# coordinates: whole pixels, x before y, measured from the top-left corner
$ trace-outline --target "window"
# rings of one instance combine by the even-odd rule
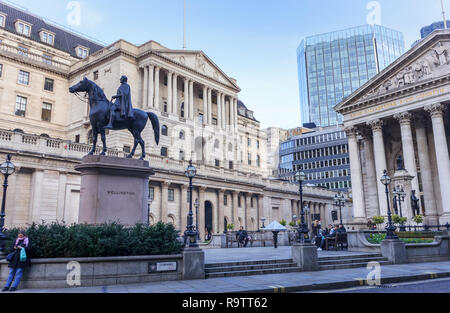
[[[168,127],[165,125],[163,125],[161,129],[161,134],[164,136],[168,136]]]
[[[261,148],[260,147],[260,143],[258,139],[257,141],[257,149]]]
[[[179,159],[183,161],[184,159],[185,161],[185,156],[184,151],[180,150],[179,155]]]
[[[164,113],[167,113],[168,112],[168,108],[167,103],[168,102],[164,101],[163,109]]]
[[[216,118],[212,118],[212,125],[217,125],[217,119]]]
[[[203,114],[200,113],[198,116],[199,120],[199,123],[203,124],[204,118]]]
[[[216,167],[220,167],[220,160],[216,159],[215,160],[215,165]]]
[[[0,14],[0,27],[5,27],[6,15],[2,14]]]
[[[80,143],[80,135],[76,135],[75,138],[75,143]]]
[[[93,79],[96,80],[98,80],[99,76],[99,72],[98,71],[94,71],[93,75]]]
[[[248,143],[248,147],[252,146],[251,145],[251,139],[249,138],[247,138]]]
[[[43,42],[52,45],[54,44],[54,34],[44,30],[40,32],[41,40]]]
[[[238,195],[238,207],[241,207],[241,197],[242,196]]]
[[[45,78],[44,89],[44,90],[53,92],[54,88],[54,81],[53,79]]]
[[[260,155],[257,155],[256,163],[259,168],[260,166]]]
[[[180,115],[183,119],[185,116],[185,107],[184,103],[185,102],[181,103],[180,111]]]
[[[23,56],[28,57],[28,48],[22,47],[23,46],[18,46],[18,50],[17,51],[19,55]]]
[[[85,47],[79,46],[76,49],[76,53],[78,57],[82,58],[86,58],[89,54],[89,49]]]
[[[52,65],[52,56],[44,54],[43,53],[42,60],[43,62],[47,64]]]
[[[224,205],[226,206],[228,202],[228,198],[227,195],[224,195]]]
[[[179,135],[179,139],[182,140],[186,139],[185,138],[185,135],[183,131],[180,131]]]
[[[248,153],[248,165],[249,165],[253,164],[251,162],[251,153]]]
[[[168,201],[169,201],[173,202],[174,200],[174,189],[168,189]]]
[[[3,64],[0,64],[0,77],[2,77],[3,69]]]
[[[18,82],[19,84],[28,85],[29,83],[29,76],[30,74],[31,73],[20,70],[19,73]]]
[[[51,118],[52,104],[44,102],[42,108],[42,116],[41,114],[42,121],[50,122],[51,120]]]
[[[167,147],[162,147],[161,150],[161,156],[166,157],[168,156],[168,151]]]
[[[30,36],[31,32],[31,25],[27,24],[23,23],[25,22],[18,21],[17,23],[16,21],[16,30],[17,32],[26,36]]]
[[[16,102],[15,115],[25,117],[26,108],[27,102],[27,98],[19,96],[16,97]]]
[[[154,199],[154,187],[149,186],[148,199],[148,200],[153,201]]]
[[[123,152],[126,153],[130,153],[131,151],[131,147],[128,145],[123,145]]]
[[[232,171],[233,167],[233,161],[229,161],[229,169],[231,169]]]

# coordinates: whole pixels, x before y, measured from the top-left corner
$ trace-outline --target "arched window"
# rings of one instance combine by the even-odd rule
[[[180,110],[180,115],[183,119],[185,116],[185,107],[184,103],[185,102],[181,103]]]
[[[184,131],[180,131],[179,135],[179,139],[184,140],[185,139],[185,135]]]
[[[161,134],[164,136],[168,136],[168,127],[165,125],[164,124],[161,128]]]

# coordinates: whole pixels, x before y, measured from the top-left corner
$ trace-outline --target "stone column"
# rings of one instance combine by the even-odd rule
[[[153,108],[154,106],[153,102],[154,98],[154,70],[155,66],[154,65],[150,65],[149,68],[149,89],[148,96],[147,107]]]
[[[219,233],[223,233],[224,230],[226,225],[224,225],[224,202],[225,190],[223,189],[219,189],[218,192],[218,230],[215,232]]]
[[[208,89],[205,85],[203,88],[203,125],[207,125],[208,123]]]
[[[173,77],[172,88],[173,86],[172,104],[172,114],[176,114],[179,115],[178,96],[178,92],[177,87],[178,87],[177,83],[178,79],[178,75],[174,73]]]
[[[250,216],[251,208],[251,202],[252,194],[248,193],[244,195],[245,199],[245,215],[244,228],[247,229],[248,229],[250,221]]]
[[[60,172],[59,175],[58,193],[57,208],[56,217],[57,221],[63,221],[64,219],[65,201],[67,181],[67,173],[63,172]]]
[[[210,88],[208,88],[207,100],[207,104],[208,116],[207,115],[208,120],[208,124],[211,125],[212,125],[212,89]]]
[[[32,222],[41,223],[41,202],[43,195],[43,190],[44,186],[42,182],[43,182],[44,178],[44,171],[40,169],[36,169],[32,174],[32,182],[31,199],[30,204],[31,210],[30,214]]]
[[[355,220],[360,220],[365,219],[366,215],[365,212],[364,193],[362,175],[360,155],[357,138],[357,131],[355,127],[350,127],[345,129],[348,139],[349,152],[350,162],[350,167],[352,187],[353,203],[353,213]]]
[[[160,87],[160,69],[159,67],[155,67],[155,79],[154,86],[155,84],[154,90],[155,88],[154,97],[154,106],[157,110],[160,109]]]
[[[264,194],[259,194],[258,197],[258,201],[257,218],[257,230],[259,229],[260,225],[260,221],[263,216],[264,218]]]
[[[199,204],[198,221],[199,230],[201,240],[204,240],[205,230],[205,202],[206,200],[205,195],[207,187],[201,186],[203,187],[199,187],[199,200],[200,206]]]
[[[384,122],[378,119],[367,123],[372,129],[373,134],[374,154],[375,161],[376,175],[378,194],[378,200],[380,211],[381,216],[387,216],[387,204],[386,200],[385,187],[380,180],[383,175],[384,170],[387,170],[384,141],[382,127]],[[353,198],[355,194],[353,191]]]
[[[188,192],[188,186],[187,184],[183,184],[182,186],[181,184],[180,210],[180,214],[179,218],[180,222],[179,222],[181,234],[182,233],[186,230],[187,222],[187,216],[189,211]]]
[[[374,158],[374,154],[372,136],[372,132],[368,129],[364,128],[361,130],[364,141],[365,153],[366,173],[368,194],[365,194],[365,204],[369,206],[366,209],[366,216],[371,217],[380,215],[380,209],[378,203],[378,193],[376,181],[377,177],[376,172]]]
[[[172,85],[172,77],[173,73],[169,72],[168,71],[167,78],[167,109],[168,113],[172,113],[172,98],[173,94]]]
[[[169,222],[168,221],[168,187],[170,186],[170,182],[163,182],[161,185],[161,199],[160,216],[160,220],[165,223]]]
[[[403,156],[406,169],[410,175],[414,176],[412,183],[412,190],[415,190],[417,195],[420,193],[419,186],[417,174],[417,170],[415,154],[412,132],[411,127],[411,114],[407,112],[404,112],[399,114],[394,115],[394,118],[398,120],[400,124],[401,131],[402,143]]]
[[[237,132],[238,124],[237,101],[237,99],[232,99],[233,111],[233,117],[234,121],[233,122],[233,128],[231,128],[235,131],[233,132]]]
[[[440,223],[443,224],[450,221],[450,164],[448,148],[443,116],[444,116],[444,105],[439,103],[425,107],[425,110],[430,113],[432,122],[433,131],[435,146],[439,180],[442,202],[442,216],[440,216]]]
[[[189,83],[189,118],[192,120],[194,120],[194,113],[195,115],[194,108],[194,83],[195,82],[191,81]]]
[[[222,107],[220,94],[218,91],[217,94],[217,127],[219,130],[222,129],[222,117],[223,119],[222,111]]]
[[[221,100],[223,105],[224,119],[224,130],[227,131],[228,131],[228,121],[229,117],[228,104],[226,103],[225,96],[223,93],[221,96]]]
[[[144,75],[143,88],[142,107],[142,108],[146,108],[147,107],[148,95],[148,88],[149,74],[149,70],[148,66],[144,66],[143,71],[144,69]]]
[[[184,118],[188,119],[190,115],[190,103],[189,90],[189,81],[186,77],[184,80],[184,110],[185,110],[184,114]],[[180,117],[181,115],[181,110],[180,112]]]
[[[235,228],[237,227],[238,223],[238,202],[239,192],[237,191],[232,191],[232,199],[233,203],[232,208],[232,222],[235,226]]]
[[[434,193],[433,188],[434,190],[433,182],[432,171],[430,163],[430,155],[429,157],[430,149],[427,142],[426,125],[426,120],[424,116],[420,116],[416,121],[416,134],[417,146],[420,169],[424,200],[425,207],[425,211],[428,225],[438,225],[438,215]]]

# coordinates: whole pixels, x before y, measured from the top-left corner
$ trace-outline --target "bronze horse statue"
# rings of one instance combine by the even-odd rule
[[[105,126],[108,125],[110,117],[110,110],[113,105],[112,101],[109,101],[100,87],[86,77],[77,84],[69,88],[70,93],[86,92],[88,95],[90,110],[89,118],[91,123],[93,134],[93,146],[88,155],[93,155],[96,149],[98,134],[100,134],[103,145],[103,149],[100,155],[105,155],[107,150],[106,143]],[[156,145],[159,144],[160,129],[158,117],[153,113],[148,113],[138,109],[133,109],[134,119],[126,117],[122,118],[116,111],[117,116],[114,120],[113,126],[113,130],[122,130],[127,129],[134,136],[134,146],[127,158],[133,158],[138,144],[141,146],[142,152],[141,160],[145,159],[145,143],[141,136],[142,131],[145,129],[148,119],[150,119],[154,132]]]

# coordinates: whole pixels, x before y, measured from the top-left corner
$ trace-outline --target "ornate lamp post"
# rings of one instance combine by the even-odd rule
[[[11,160],[11,155],[8,153],[6,162],[5,162],[0,165],[0,172],[5,176],[3,187],[3,195],[1,211],[0,216],[0,259],[5,257],[6,255],[5,247],[6,235],[4,234],[5,212],[6,195],[8,184],[8,177],[15,172],[15,167]]]
[[[189,161],[189,164],[185,172],[185,174],[189,179],[189,211],[188,218],[187,233],[186,233],[189,238],[189,248],[197,248],[198,246],[197,240],[198,230],[196,229],[194,230],[193,220],[192,205],[192,180],[196,175],[196,168],[192,165],[192,161]]]
[[[196,223],[195,228],[197,232],[197,240],[200,240],[200,234],[198,230],[198,216],[199,202],[197,198],[194,203],[194,205],[196,212]]]
[[[393,191],[394,195],[394,199],[397,201],[399,210],[400,217],[402,218],[402,208],[401,203],[404,202],[406,194],[404,191],[403,186],[397,185],[394,189]],[[403,221],[400,226],[400,231],[406,231],[406,229],[403,223]]]
[[[383,175],[380,180],[385,186],[385,189],[387,201],[387,205],[388,223],[386,227],[386,239],[399,239],[397,238],[399,237],[395,235],[396,226],[392,223],[392,219],[389,200],[389,191],[388,187],[391,181],[391,179],[388,175],[386,170],[385,169]]]
[[[152,225],[150,223],[150,215],[152,200],[150,197],[148,200],[148,226]]]
[[[309,231],[308,228],[305,222],[305,214],[303,206],[303,183],[305,180],[306,176],[304,172],[302,171],[298,171],[295,175],[295,179],[299,184],[300,203],[301,207],[301,224],[299,228],[298,229],[299,237],[299,241],[302,243],[310,243],[310,239],[308,238],[304,238],[308,235]]]
[[[340,224],[344,225],[343,224],[342,217],[342,208],[345,204],[345,198],[343,194],[341,192],[340,194],[336,194],[334,198],[335,204],[335,205],[339,207],[340,219]]]

